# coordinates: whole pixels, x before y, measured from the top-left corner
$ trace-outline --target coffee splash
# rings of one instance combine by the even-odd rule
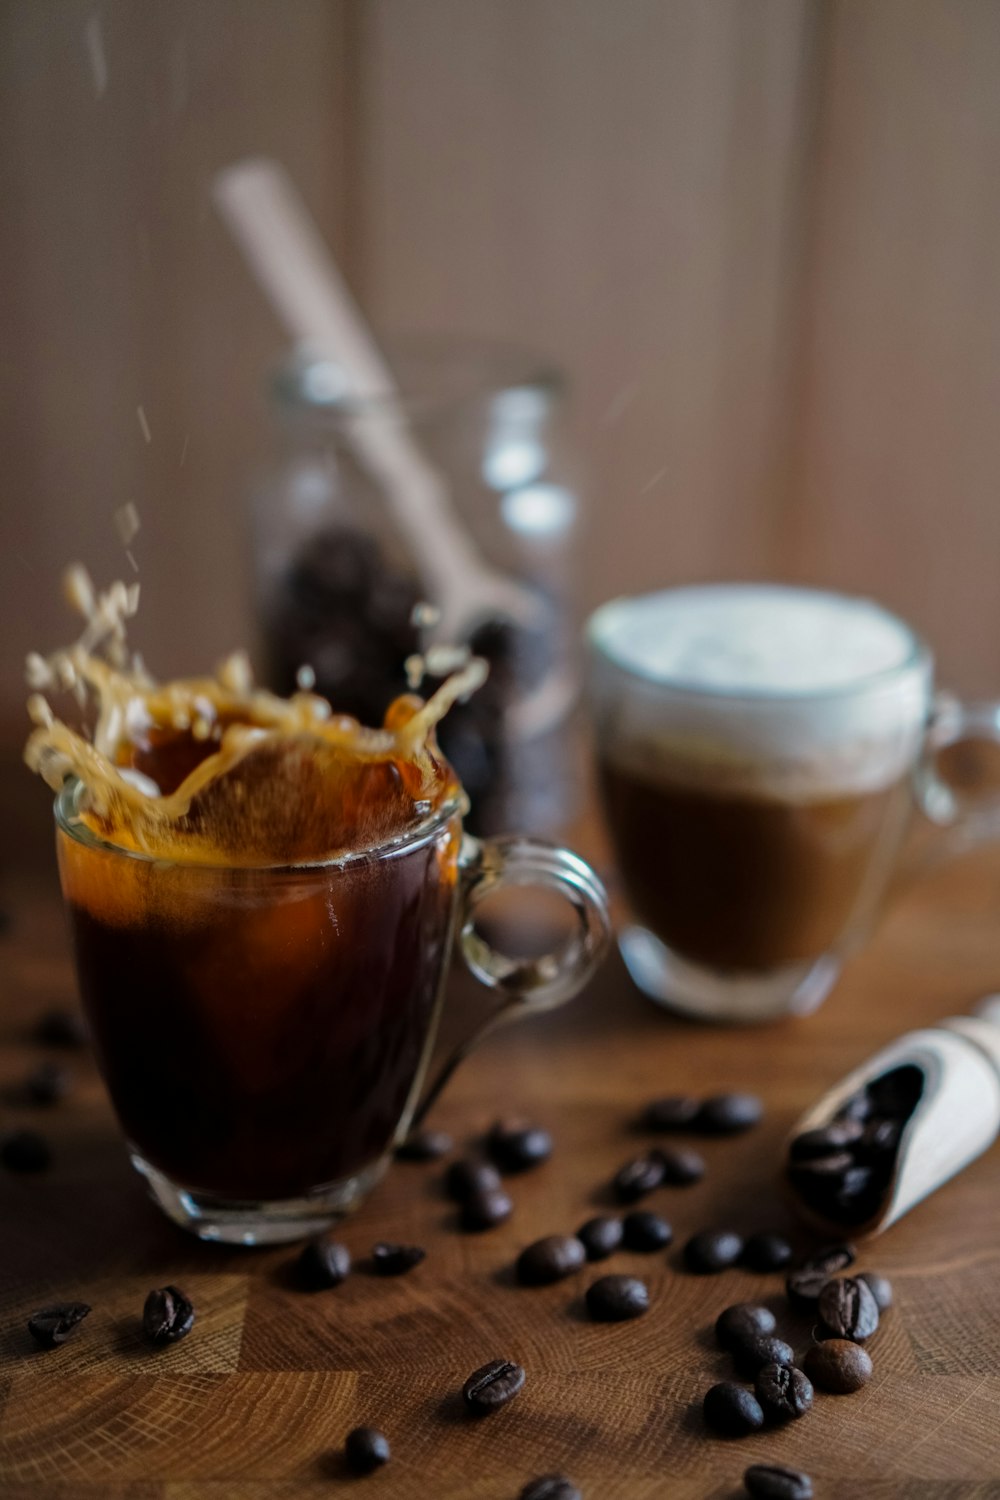
[[[160,859],[247,865],[292,864],[329,859],[404,835],[461,792],[456,777],[436,745],[435,728],[451,706],[483,683],[486,665],[470,658],[425,701],[412,692],[392,702],[379,729],[334,712],[327,700],[304,690],[284,699],[255,686],[246,656],[239,652],[226,660],[214,676],[157,683],[127,648],[126,625],[138,608],[139,586],[117,583],[100,593],[78,565],[66,574],[66,596],[87,622],[77,642],[46,657],[33,653],[28,659],[29,713],[36,726],[26,745],[25,762],[57,792],[71,776],[81,784],[75,812],[92,833],[116,846]],[[75,702],[80,725],[73,727],[55,714],[49,698],[57,691]]]

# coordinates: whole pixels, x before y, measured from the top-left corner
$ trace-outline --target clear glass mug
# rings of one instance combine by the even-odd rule
[[[561,1005],[584,985],[605,951],[610,934],[604,890],[594,872],[572,852],[522,837],[480,842],[462,833],[463,798],[457,798],[405,837],[334,860],[302,866],[223,868],[158,860],[103,842],[78,818],[80,783],[69,780],[55,802],[61,884],[70,915],[80,988],[97,1057],[135,1165],[168,1218],[206,1239],[247,1244],[288,1241],[315,1232],[355,1206],[385,1172],[396,1145],[433,1100],[470,1046],[497,1023]],[[577,919],[557,950],[528,962],[508,958],[491,948],[475,929],[475,910],[486,897],[503,886],[541,887],[565,897]],[[499,1005],[452,1057],[420,1100],[441,1008],[450,948],[454,936],[475,977],[497,992]]]
[[[829,993],[846,959],[867,937],[892,882],[915,809],[952,833],[952,849],[1000,835],[1000,802],[963,794],[943,777],[937,760],[943,750],[968,739],[1000,741],[1000,708],[994,704],[964,706],[933,690],[933,655],[908,625],[885,615],[907,638],[906,656],[895,665],[829,691],[721,691],[638,669],[609,644],[625,612],[645,603],[627,598],[602,607],[589,621],[590,697],[602,800],[622,882],[635,920],[622,929],[617,941],[636,986],[667,1008],[708,1020],[757,1020],[813,1011]]]

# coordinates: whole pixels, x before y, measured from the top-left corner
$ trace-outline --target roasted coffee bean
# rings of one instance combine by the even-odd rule
[[[18,1173],[36,1173],[44,1171],[51,1165],[52,1157],[51,1149],[45,1138],[35,1131],[25,1129],[12,1132],[3,1138],[0,1148],[0,1160],[8,1170]]]
[[[876,1331],[879,1321],[879,1310],[874,1296],[868,1286],[858,1278],[843,1278],[829,1281],[820,1294],[818,1301],[818,1311],[823,1324],[837,1338],[862,1343]]]
[[[792,1306],[800,1311],[813,1312],[822,1289],[838,1272],[846,1269],[854,1263],[855,1249],[849,1245],[829,1246],[806,1261],[786,1278],[786,1292]]]
[[[639,1210],[625,1215],[623,1222],[623,1238],[625,1248],[632,1251],[650,1252],[665,1248],[672,1242],[673,1234],[670,1224],[661,1216],[651,1212]]]
[[[763,1104],[757,1096],[744,1093],[727,1093],[708,1098],[701,1105],[696,1120],[696,1127],[702,1133],[712,1135],[724,1135],[743,1132],[758,1124],[763,1115]]]
[[[847,1148],[861,1139],[866,1130],[861,1122],[849,1119],[830,1122],[827,1126],[805,1131],[792,1140],[789,1150],[790,1159],[796,1162],[828,1157]]]
[[[907,1064],[894,1069],[870,1081],[866,1087],[874,1115],[895,1117],[904,1123],[912,1113],[923,1092],[925,1080],[923,1070],[914,1064]]]
[[[609,1322],[623,1321],[635,1318],[645,1313],[650,1305],[649,1293],[646,1284],[638,1278],[624,1275],[607,1275],[592,1283],[586,1293],[586,1304],[591,1317],[596,1321]]]
[[[398,1160],[414,1162],[425,1162],[437,1160],[453,1149],[453,1138],[442,1130],[424,1129],[412,1133],[396,1148],[395,1155]]]
[[[78,1050],[86,1046],[89,1039],[87,1027],[81,1015],[75,1011],[54,1009],[42,1017],[36,1028],[36,1038],[42,1045]]]
[[[651,1101],[646,1107],[641,1122],[644,1128],[654,1132],[681,1131],[692,1129],[700,1108],[700,1102],[696,1097],[680,1095],[664,1097]]]
[[[793,1161],[789,1167],[789,1178],[800,1191],[808,1191],[835,1190],[837,1180],[854,1165],[854,1159],[850,1152],[840,1151],[819,1157],[815,1157],[804,1161]]]
[[[850,1119],[864,1122],[871,1117],[873,1110],[872,1102],[865,1088],[846,1100],[838,1108],[834,1117],[837,1121]]]
[[[866,1350],[857,1344],[846,1340],[830,1339],[813,1345],[805,1356],[802,1367],[814,1385],[828,1392],[839,1394],[853,1393],[865,1385],[873,1373],[872,1361]]]
[[[742,1436],[758,1430],[764,1426],[764,1413],[756,1397],[742,1386],[731,1382],[721,1382],[709,1389],[704,1398],[703,1412],[706,1423],[714,1430],[726,1436]]]
[[[875,1272],[860,1272],[856,1278],[867,1285],[873,1296],[880,1313],[885,1311],[892,1306],[894,1296],[891,1282],[885,1277]]]
[[[345,1443],[345,1455],[350,1468],[357,1474],[367,1474],[389,1462],[391,1455],[390,1445],[385,1435],[378,1430],[367,1426],[358,1426],[348,1434]]]
[[[501,1181],[498,1171],[491,1163],[470,1159],[463,1159],[453,1163],[449,1166],[445,1175],[445,1189],[449,1196],[456,1201],[461,1202],[473,1195],[498,1190],[501,1186]]]
[[[777,1326],[775,1316],[768,1307],[749,1303],[739,1303],[726,1308],[718,1317],[715,1324],[716,1339],[721,1348],[732,1350],[744,1344],[772,1334]]]
[[[484,1414],[499,1409],[519,1393],[525,1382],[525,1370],[517,1363],[502,1358],[490,1362],[473,1373],[464,1384],[462,1393],[466,1406],[474,1412]]]
[[[490,1130],[486,1143],[489,1154],[502,1170],[508,1172],[524,1171],[543,1163],[551,1156],[553,1147],[552,1138],[547,1131],[524,1120],[510,1118],[498,1120]]]
[[[407,1246],[384,1242],[378,1242],[372,1248],[372,1260],[375,1271],[382,1276],[394,1276],[406,1273],[426,1258],[426,1252],[423,1248],[415,1246]]]
[[[300,1285],[309,1290],[322,1290],[340,1285],[347,1277],[351,1269],[351,1256],[346,1246],[322,1234],[303,1246],[297,1261],[297,1274]]]
[[[540,1477],[529,1482],[520,1492],[519,1500],[582,1500],[582,1493],[573,1482],[564,1475],[554,1474]]]
[[[747,1340],[736,1345],[732,1351],[735,1364],[739,1373],[749,1379],[753,1379],[759,1370],[770,1364],[791,1368],[794,1364],[794,1351],[785,1341],[772,1335]]]
[[[605,1259],[621,1247],[624,1233],[622,1222],[617,1218],[606,1216],[600,1216],[587,1220],[577,1232],[577,1237],[583,1243],[588,1261],[597,1261]]]
[[[501,1187],[493,1190],[475,1193],[467,1197],[460,1207],[460,1222],[462,1229],[471,1232],[478,1232],[487,1230],[497,1226],[509,1219],[513,1210],[513,1202]]]
[[[812,1500],[814,1491],[811,1479],[806,1473],[780,1465],[768,1463],[750,1466],[744,1473],[744,1485],[752,1500]]]
[[[704,1160],[698,1152],[690,1148],[682,1147],[665,1147],[661,1153],[663,1168],[663,1184],[669,1186],[686,1186],[695,1184],[704,1177],[706,1168]]]
[[[859,1160],[874,1161],[893,1154],[898,1146],[904,1123],[894,1118],[874,1118],[865,1125],[860,1139],[854,1148],[855,1155]]]
[[[72,1085],[72,1075],[63,1067],[47,1060],[39,1065],[28,1077],[25,1084],[25,1094],[32,1103],[45,1106],[54,1105],[66,1097]]]
[[[774,1363],[763,1366],[755,1375],[755,1393],[767,1418],[772,1421],[785,1421],[800,1418],[812,1407],[814,1394],[813,1387],[804,1373],[796,1367]]]
[[[663,1152],[654,1147],[647,1154],[629,1160],[617,1172],[614,1179],[614,1192],[621,1203],[634,1202],[663,1185],[666,1171]]]
[[[792,1257],[792,1247],[787,1239],[778,1234],[763,1232],[749,1236],[746,1241],[740,1263],[760,1274],[779,1270],[788,1265]]]
[[[142,1329],[146,1340],[158,1347],[176,1342],[189,1333],[195,1320],[194,1306],[181,1290],[175,1286],[168,1286],[150,1291],[145,1301],[142,1318]]]
[[[524,1285],[538,1286],[552,1283],[567,1277],[582,1267],[586,1259],[586,1254],[583,1244],[578,1238],[564,1235],[550,1235],[536,1241],[520,1253],[516,1265],[517,1278]]]
[[[689,1239],[684,1247],[684,1261],[687,1269],[696,1274],[715,1274],[735,1265],[743,1254],[744,1244],[742,1237],[734,1232],[723,1230],[707,1230],[696,1234]]]
[[[72,1336],[79,1325],[92,1309],[89,1305],[81,1302],[70,1302],[63,1304],[55,1304],[36,1310],[28,1320],[28,1331],[42,1347],[50,1349],[59,1346]]]

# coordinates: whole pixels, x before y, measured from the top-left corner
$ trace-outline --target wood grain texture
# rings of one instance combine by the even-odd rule
[[[575,1476],[589,1500],[734,1500],[745,1465],[764,1458],[805,1467],[815,1476],[817,1500],[983,1500],[1000,1495],[1000,1300],[1000,1206],[995,1149],[864,1251],[860,1264],[891,1276],[897,1300],[871,1345],[876,1377],[857,1397],[820,1397],[806,1420],[737,1444],[707,1436],[698,1411],[705,1388],[729,1372],[710,1335],[715,1315],[731,1301],[762,1297],[781,1308],[780,1279],[739,1271],[698,1279],[682,1271],[676,1247],[697,1227],[790,1228],[801,1249],[812,1243],[791,1224],[774,1180],[781,1142],[798,1113],[850,1067],[898,1032],[968,1007],[1000,978],[1000,857],[982,853],[913,885],[816,1017],[762,1029],[698,1027],[673,1021],[636,995],[617,961],[610,961],[587,996],[563,1011],[495,1038],[459,1075],[436,1119],[462,1143],[475,1140],[499,1112],[516,1108],[551,1128],[557,1145],[551,1162],[508,1183],[517,1206],[510,1223],[485,1235],[461,1235],[440,1185],[441,1165],[399,1164],[341,1234],[356,1257],[356,1271],[338,1290],[306,1295],[289,1282],[290,1250],[241,1251],[199,1244],[161,1219],[132,1173],[89,1059],[72,1059],[78,1090],[50,1112],[13,1107],[9,1091],[41,1054],[29,1037],[32,1019],[73,994],[61,915],[52,883],[26,875],[10,899],[11,926],[0,947],[4,990],[0,1045],[4,1125],[33,1124],[52,1136],[56,1164],[43,1178],[0,1177],[0,1493],[12,1500],[260,1500],[361,1493],[340,1464],[342,1438],[359,1421],[384,1427],[394,1447],[389,1468],[363,1482],[364,1494],[391,1500],[513,1500],[530,1476],[560,1468]],[[767,1103],[765,1122],[747,1137],[704,1142],[709,1174],[696,1188],[663,1190],[648,1201],[674,1221],[676,1244],[667,1255],[622,1255],[554,1287],[517,1287],[510,1271],[519,1248],[542,1233],[572,1230],[606,1203],[613,1170],[646,1139],[634,1126],[641,1103],[660,1092],[754,1087]],[[584,1316],[582,1291],[607,1268],[644,1274],[652,1291],[651,1313],[632,1325],[596,1326]],[[457,1397],[466,1374],[494,1356],[518,1358],[529,1372],[523,1395],[493,1418],[468,1420]],[[194,1332],[175,1347],[153,1352],[139,1341],[138,1320],[146,1290],[170,1281],[183,1286],[198,1307]],[[94,1309],[73,1342],[49,1354],[34,1350],[24,1325],[33,1308],[59,1296],[90,1301]],[[365,1255],[378,1238],[425,1244],[428,1258],[408,1276],[386,1282],[366,1272]],[[596,826],[579,829],[578,847],[600,861],[605,856]],[[472,985],[456,976],[450,1001],[460,1009],[472,999]],[[808,1339],[806,1323],[788,1320],[794,1343]]]

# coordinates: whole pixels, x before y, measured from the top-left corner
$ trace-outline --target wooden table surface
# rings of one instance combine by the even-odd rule
[[[763,1028],[711,1029],[674,1021],[638,996],[614,957],[586,996],[561,1012],[497,1036],[465,1068],[435,1116],[461,1142],[471,1141],[502,1111],[519,1110],[551,1128],[557,1145],[550,1163],[511,1182],[516,1211],[508,1224],[481,1236],[460,1234],[440,1187],[441,1167],[399,1163],[341,1235],[360,1261],[379,1238],[426,1245],[428,1258],[408,1276],[385,1282],[358,1269],[341,1288],[310,1296],[288,1284],[288,1249],[245,1251],[200,1244],[162,1220],[129,1167],[91,1061],[71,1058],[79,1085],[70,1099],[48,1111],[3,1104],[3,1125],[30,1124],[50,1133],[56,1162],[44,1177],[0,1176],[0,1492],[6,1499],[216,1500],[363,1494],[375,1500],[513,1500],[531,1476],[563,1469],[591,1500],[735,1497],[746,1465],[767,1459],[808,1468],[820,1500],[1000,1497],[1000,1148],[986,1155],[861,1254],[860,1265],[891,1276],[897,1300],[871,1344],[875,1378],[855,1397],[820,1396],[805,1420],[734,1443],[709,1436],[699,1414],[704,1389],[729,1373],[709,1334],[716,1314],[732,1301],[763,1298],[781,1308],[781,1279],[736,1271],[705,1279],[684,1274],[676,1254],[624,1255],[551,1288],[524,1290],[510,1276],[518,1249],[544,1232],[571,1231],[605,1204],[612,1171],[645,1141],[634,1122],[642,1102],[659,1093],[754,1088],[767,1102],[766,1121],[748,1136],[705,1143],[709,1174],[696,1188],[661,1190],[647,1202],[673,1220],[678,1245],[695,1228],[729,1225],[742,1230],[790,1226],[774,1182],[781,1140],[796,1114],[855,1063],[902,1030],[963,1009],[1000,984],[1000,857],[974,854],[909,889],[817,1016]],[[30,1037],[32,1019],[74,995],[61,912],[50,878],[40,884],[7,870],[8,932],[1,940],[0,1086],[14,1086],[43,1054]],[[635,1324],[593,1325],[581,1309],[585,1285],[607,1269],[640,1272],[651,1284],[652,1310]],[[527,1368],[526,1389],[510,1406],[488,1419],[467,1419],[455,1397],[468,1373],[493,1357],[513,1357]],[[196,1303],[197,1323],[187,1340],[160,1352],[142,1345],[137,1322],[147,1289],[176,1282]],[[24,1327],[30,1311],[49,1300],[73,1298],[94,1305],[75,1340],[52,1352],[36,1351]],[[371,1478],[348,1479],[338,1456],[346,1432],[358,1422],[381,1426],[392,1440],[392,1463]]]

